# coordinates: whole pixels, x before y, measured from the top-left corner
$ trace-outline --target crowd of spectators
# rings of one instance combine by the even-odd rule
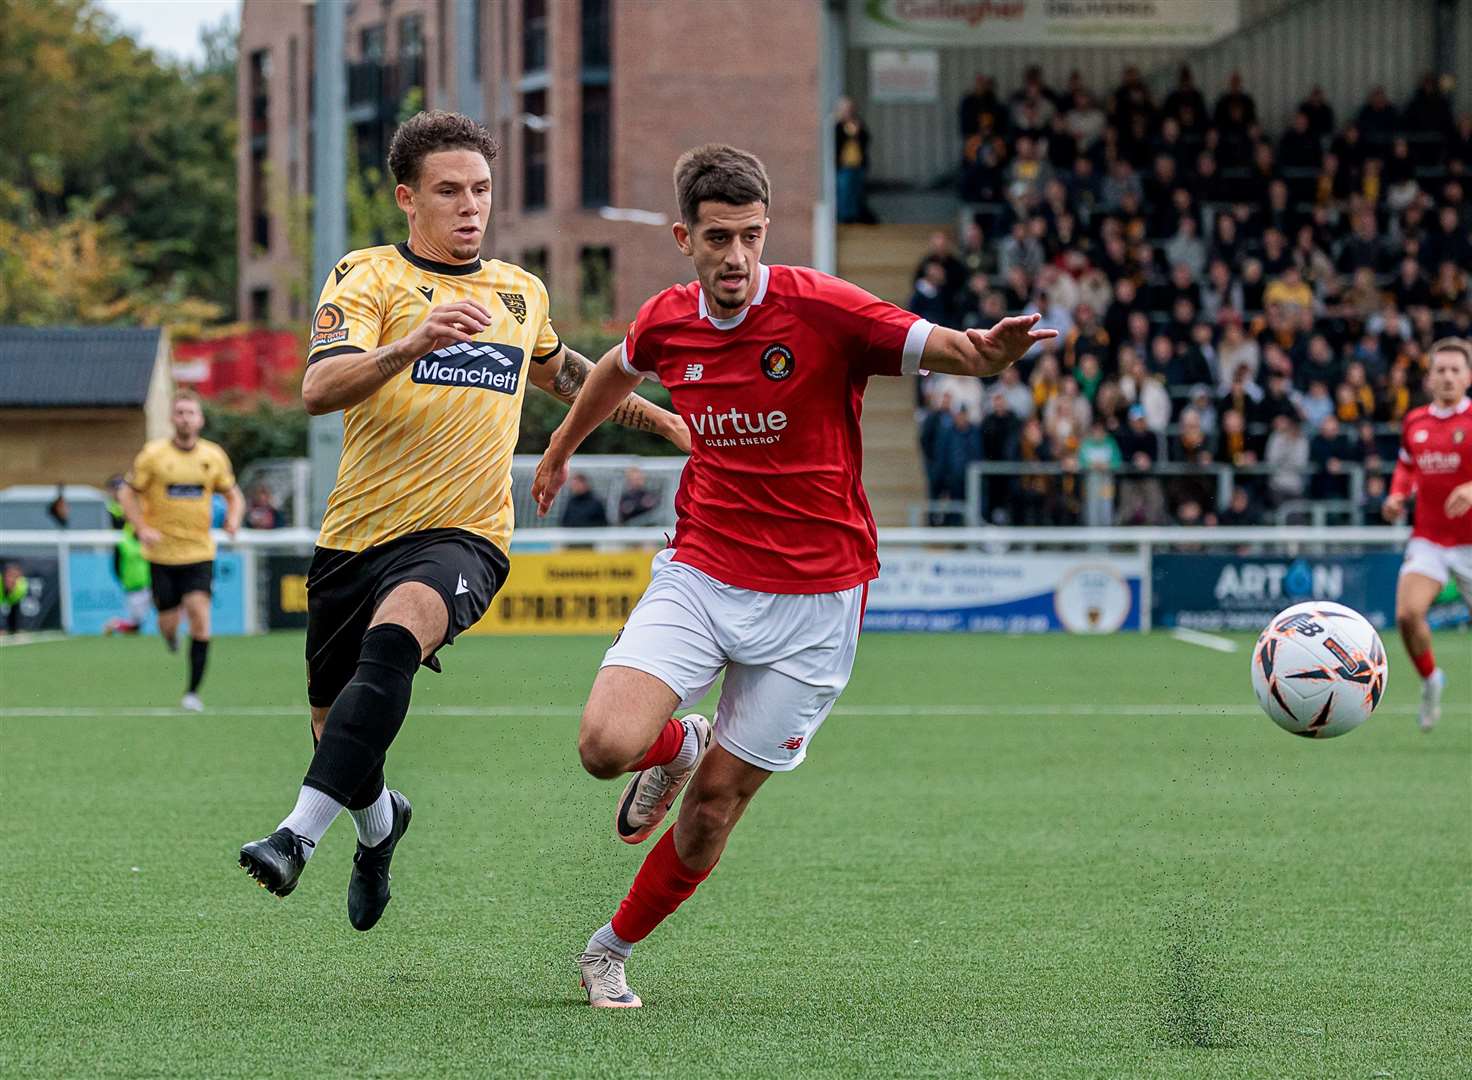
[[[960,188],[968,209],[958,237],[936,232],[918,266],[910,309],[945,325],[986,328],[1008,314],[1035,310],[1060,335],[990,384],[932,374],[921,382],[920,438],[931,500],[964,501],[968,468],[975,461],[1021,463],[1012,475],[988,474],[982,488],[984,517],[999,524],[1254,523],[1299,500],[1339,500],[1344,520],[1376,520],[1403,415],[1421,402],[1428,347],[1436,338],[1472,331],[1467,272],[1472,263],[1472,116],[1454,117],[1447,81],[1428,74],[1401,108],[1378,86],[1347,124],[1337,119],[1322,90],[1314,86],[1281,132],[1265,131],[1255,101],[1236,74],[1210,106],[1187,66],[1160,102],[1133,66],[1106,99],[1097,99],[1076,73],[1064,87],[1049,87],[1035,68],[1007,98],[983,75],[959,107],[964,150]],[[1220,465],[1231,466],[1232,483],[1218,487]],[[960,520],[943,508],[931,520]]]

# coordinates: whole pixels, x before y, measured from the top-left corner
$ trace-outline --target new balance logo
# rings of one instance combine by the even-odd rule
[[[520,347],[502,343],[456,343],[432,352],[416,361],[410,371],[414,383],[482,388],[510,395],[517,394],[523,367],[524,352]]]
[[[470,593],[466,580],[462,575],[458,576],[457,586],[454,595],[458,596]]]
[[[699,381],[703,378],[704,364],[692,363],[687,366],[684,376],[684,381],[694,382]]]
[[[803,741],[803,737],[793,737],[786,740],[780,744],[780,749],[792,751],[800,749]]]

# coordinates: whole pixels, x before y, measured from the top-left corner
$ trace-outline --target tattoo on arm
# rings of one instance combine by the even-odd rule
[[[653,431],[657,428],[654,419],[649,413],[645,401],[636,395],[630,395],[610,416],[611,420],[622,426],[641,431]]]
[[[383,349],[377,352],[375,360],[378,371],[387,379],[397,373],[404,365],[394,349]]]
[[[584,357],[569,349],[565,349],[562,363],[551,384],[555,394],[570,403],[577,397],[592,369],[592,364]]]

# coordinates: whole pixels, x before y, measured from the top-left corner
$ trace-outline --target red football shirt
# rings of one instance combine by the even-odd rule
[[[625,339],[621,361],[628,372],[656,378],[672,393],[673,405],[691,428],[692,450],[676,499],[675,561],[686,563],[729,585],[772,593],[816,593],[846,590],[878,575],[876,528],[860,481],[862,461],[860,418],[863,392],[869,376],[915,373],[932,324],[847,283],[809,268],[762,265],[751,305],[729,320],[711,316],[699,282],[669,288],[644,303]]]
[[[1472,545],[1472,511],[1453,518],[1448,517],[1445,510],[1446,499],[1454,488],[1472,481],[1472,399],[1465,398],[1449,409],[1431,405],[1412,410],[1404,419],[1400,449],[1391,487],[1392,493],[1416,495],[1413,535],[1443,546]]]

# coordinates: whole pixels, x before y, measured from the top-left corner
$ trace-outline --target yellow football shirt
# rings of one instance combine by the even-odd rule
[[[145,523],[163,534],[159,544],[142,546],[143,554],[150,562],[165,565],[181,565],[213,560],[216,548],[210,532],[213,493],[227,492],[237,485],[228,456],[218,444],[200,438],[190,450],[179,449],[170,437],[149,441],[137,455],[125,481],[139,494]]]
[[[550,322],[548,295],[541,280],[519,267],[492,259],[456,266],[420,258],[404,243],[354,251],[339,261],[324,286],[314,318],[308,364],[346,352],[373,350],[410,334],[436,305],[472,298],[492,312],[493,321],[472,343],[457,343],[415,359],[368,398],[345,411],[342,455],[318,541],[325,548],[359,551],[420,530],[452,527],[473,532],[508,550],[513,524],[511,471],[529,362],[547,362],[562,346]]]

